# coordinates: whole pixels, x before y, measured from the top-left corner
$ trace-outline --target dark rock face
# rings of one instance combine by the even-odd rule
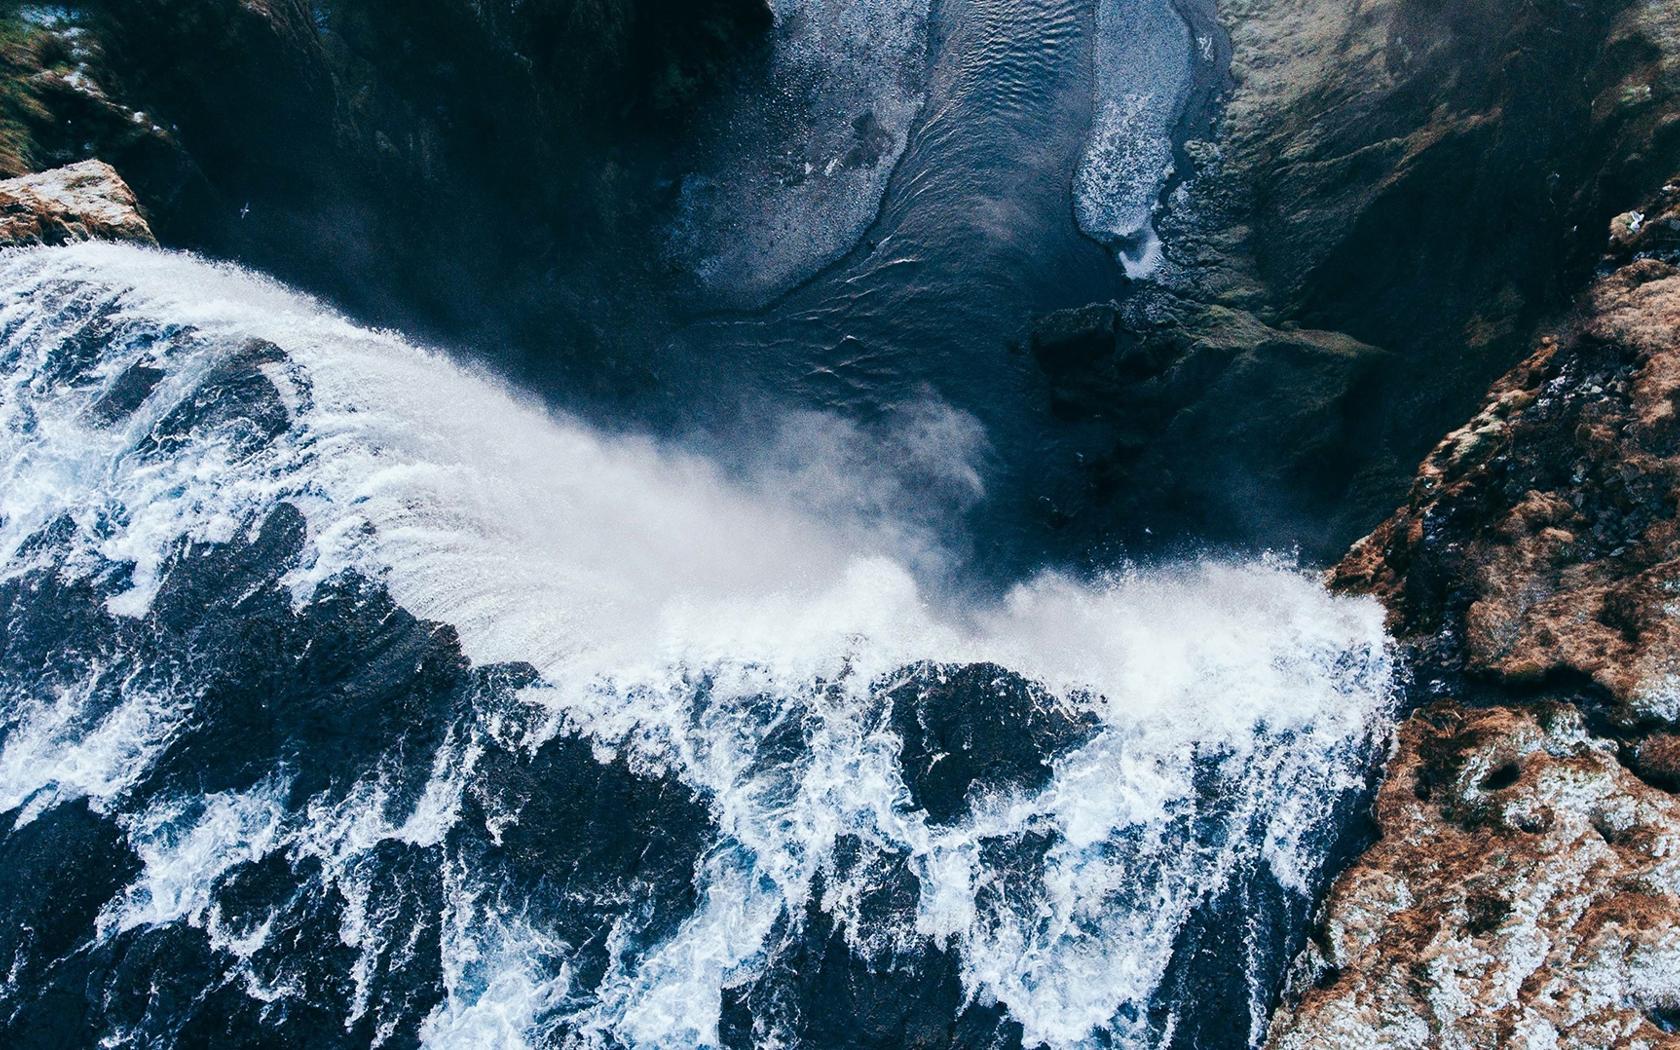
[[[656,120],[676,118],[724,75],[743,47],[770,26],[770,8],[754,0],[564,0],[495,0],[475,7],[476,18],[532,65],[538,84],[576,119],[593,125],[621,119]]]
[[[1462,418],[1488,383],[1526,351],[1535,321],[1566,304],[1600,252],[1600,232],[1614,211],[1655,191],[1680,162],[1680,130],[1662,103],[1678,92],[1676,18],[1664,5],[1614,2],[1585,4],[1500,2],[1448,9],[1430,0],[1393,0],[1353,10],[1341,4],[1249,5],[1231,17],[1237,86],[1228,111],[1220,179],[1236,223],[1214,238],[1237,249],[1237,258],[1208,258],[1194,269],[1218,298],[1385,346],[1415,367],[1406,376],[1433,380],[1405,405],[1445,430]]]
[[[1031,351],[1049,381],[1053,410],[1072,425],[1102,430],[1107,451],[1087,461],[1088,488],[1066,513],[1111,516],[1115,533],[1133,543],[1149,545],[1148,534],[1238,543],[1291,537],[1311,551],[1334,542],[1350,491],[1360,488],[1361,453],[1375,437],[1367,404],[1389,355],[1339,333],[1266,326],[1251,313],[1166,294],[1136,296],[1122,306],[1098,305],[1041,320],[1032,331]]]
[[[625,156],[676,132],[709,91],[753,53],[771,22],[765,0],[620,0],[304,2],[300,0],[94,0],[44,24],[0,16],[0,46],[13,33],[20,95],[12,131],[15,160],[6,162],[7,99],[0,96],[0,175],[96,156],[116,165],[164,243],[239,259],[379,319],[497,344],[481,327],[529,326],[552,333],[560,317],[581,329],[573,342],[588,342],[590,329],[579,306],[596,294],[597,269],[614,267],[615,225],[646,207],[657,190],[645,177],[626,177]],[[587,254],[593,265],[566,265]]]
[[[1094,716],[1067,711],[1039,686],[996,665],[977,664],[958,667],[924,666],[913,669],[907,681],[888,692],[893,729],[901,738],[900,763],[914,803],[935,823],[950,823],[967,812],[971,789],[994,792],[1036,789],[1048,782],[1055,755],[1093,736],[1099,724]]]
[[[1113,354],[1051,372],[1053,396],[1072,388],[1120,423],[1113,436],[1114,455],[1092,459],[1092,511],[1123,521],[1163,517],[1211,498],[1217,541],[1301,547],[1328,561],[1389,512],[1430,443],[1472,411],[1483,390],[1527,351],[1539,323],[1567,307],[1599,254],[1599,232],[1616,210],[1653,192],[1680,163],[1680,125],[1669,102],[1680,94],[1680,20],[1669,5],[1645,3],[1523,3],[1516,0],[1452,7],[1430,0],[1393,0],[1361,5],[1249,1],[1220,8],[1233,41],[1232,91],[1215,141],[1187,144],[1197,169],[1160,219],[1167,260],[1159,281],[1190,303],[1167,308],[1195,341],[1198,312],[1221,318],[1233,366],[1154,420],[1132,407],[1155,377],[1132,378],[1114,364],[1151,337],[1152,322],[1122,317]],[[1186,493],[1174,464],[1211,459],[1209,493]],[[1221,484],[1239,491],[1226,535],[1218,535]],[[1328,339],[1363,358],[1351,366],[1319,353]],[[1322,409],[1274,403],[1297,389]],[[1245,474],[1264,480],[1244,489]]]
[[[125,179],[138,187],[150,210],[188,187],[203,188],[191,163],[168,130],[106,88],[110,78],[102,37],[82,30],[91,12],[79,5],[25,11],[16,3],[0,8],[0,175],[14,177],[96,159],[115,165]]]

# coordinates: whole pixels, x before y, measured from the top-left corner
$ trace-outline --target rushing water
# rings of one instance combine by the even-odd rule
[[[7,869],[4,1018],[11,1032],[83,1033],[114,1045],[419,1042],[431,1045],[1155,1045],[1187,1030],[1240,1046],[1258,1029],[1336,833],[1386,727],[1390,661],[1377,607],[1329,595],[1284,564],[1199,562],[1082,581],[1049,574],[1022,581],[999,603],[953,607],[931,600],[917,574],[938,569],[937,538],[885,516],[857,463],[803,462],[833,492],[814,505],[773,458],[760,477],[728,478],[704,459],[644,440],[604,437],[448,361],[235,269],[131,247],[83,246],[0,256],[0,608],[4,609],[0,864]],[[962,428],[945,421],[920,432],[960,461]]]
[[[134,247],[88,246],[0,254],[0,960],[0,1040],[17,1045],[784,1047],[1244,1046],[1256,1041],[1388,729],[1392,668],[1379,612],[1277,559],[1204,559],[1096,573],[1014,572],[1042,537],[985,520],[1041,484],[1043,431],[1029,367],[1001,347],[1034,312],[1109,297],[1147,266],[1153,210],[1174,162],[1173,136],[1204,96],[1214,43],[1174,6],[1073,0],[779,0],[773,52],[697,135],[662,241],[698,300],[737,311],[689,318],[668,350],[694,377],[682,391],[697,403],[745,401],[760,418],[752,441],[729,446],[607,434],[459,363],[233,267]]]

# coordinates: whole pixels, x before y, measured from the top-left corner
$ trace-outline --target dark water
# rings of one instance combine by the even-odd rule
[[[1124,277],[1106,252],[1074,226],[1071,173],[1083,146],[1093,98],[1089,54],[1092,13],[1089,3],[953,0],[936,8],[926,113],[888,187],[880,214],[861,247],[837,265],[761,312],[700,323],[677,337],[677,353],[697,371],[708,361],[740,362],[763,395],[731,385],[716,397],[764,396],[772,403],[812,405],[872,422],[908,403],[934,398],[972,414],[985,429],[990,451],[990,506],[1033,517],[1032,498],[1055,490],[1055,480],[1022,476],[1029,466],[1068,460],[1056,446],[1064,439],[1048,421],[1048,400],[1030,357],[1009,351],[1039,312],[1115,297]],[[993,543],[1010,546],[1021,523],[1000,522],[982,531]]]
[[[1101,89],[1139,89],[1156,74],[1171,85],[1152,104],[1169,136],[1204,132],[1226,60],[1224,38],[1198,4],[1184,17],[1163,0],[1135,19],[1128,4],[1111,3],[1107,61],[1122,64],[1124,76],[1097,77],[1098,5],[1085,0],[936,0],[927,12],[926,69],[913,77],[924,99],[870,221],[852,250],[756,309],[678,318],[678,331],[647,352],[660,372],[663,406],[650,416],[662,429],[712,431],[710,453],[728,459],[730,445],[760,445],[766,422],[788,407],[821,411],[884,432],[915,423],[917,405],[947,405],[975,421],[985,437],[980,462],[987,497],[949,513],[948,529],[974,539],[976,564],[1001,568],[1004,577],[1040,563],[1114,557],[1098,521],[1065,528],[1089,481],[1081,460],[1102,450],[1105,436],[1052,417],[1046,382],[1024,346],[1032,320],[1054,310],[1124,297],[1129,281],[1110,250],[1078,227],[1075,176],[1088,145]],[[813,233],[802,249],[821,260],[827,240]],[[1155,42],[1144,33],[1170,21],[1181,30]],[[817,213],[794,202],[780,225]],[[690,305],[717,300],[703,292]]]
[[[949,0],[928,11],[923,103],[860,244],[758,309],[690,316],[668,340],[679,422],[720,436],[675,448],[554,414],[482,376],[235,269],[138,249],[91,246],[0,255],[0,959],[0,1042],[14,1046],[1239,1047],[1257,1040],[1387,726],[1391,666],[1377,608],[1331,597],[1288,565],[1211,560],[1089,578],[1016,574],[1007,601],[943,604],[936,577],[1047,559],[1042,514],[1076,439],[1047,426],[1034,372],[1008,345],[1033,314],[1122,292],[1121,269],[1075,225],[1073,180],[1092,117],[1094,12],[1086,4]]]

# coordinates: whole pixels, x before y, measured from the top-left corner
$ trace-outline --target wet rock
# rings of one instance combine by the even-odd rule
[[[263,552],[301,538],[302,519],[283,504],[251,544],[188,553],[158,596],[155,617],[167,640],[176,641],[205,677],[192,719],[160,757],[150,779],[156,786],[210,791],[248,788],[280,765],[293,770],[292,791],[299,800],[323,790],[345,790],[385,756],[429,754],[437,748],[474,684],[452,629],[417,619],[395,605],[382,589],[354,576],[332,581],[300,614],[291,610],[289,594],[277,581],[295,563],[295,556],[258,561]],[[394,802],[417,799],[430,771],[419,761],[395,768],[386,788]],[[206,611],[196,623],[183,607],[193,602]]]
[[[573,948],[566,960],[574,994],[588,994],[600,984],[616,954],[623,965],[672,935],[696,907],[699,860],[717,832],[704,800],[671,775],[641,775],[624,758],[598,760],[586,739],[562,735],[534,751],[494,749],[485,755],[465,804],[465,818],[451,835],[451,845],[501,897],[503,911],[527,916],[537,927]]]
[[[1440,702],[1406,722],[1376,810],[1382,838],[1330,894],[1325,922],[1305,966],[1315,985],[1275,1018],[1268,1044],[1281,1050],[1364,1045],[1419,1048],[1445,1046],[1666,1047],[1680,1043],[1660,1021],[1680,998],[1680,874],[1675,858],[1680,839],[1680,800],[1641,781],[1617,762],[1615,743],[1591,735],[1578,711],[1565,705],[1474,710]]]
[[[284,352],[272,343],[255,339],[248,341],[216,366],[200,385],[164,417],[138,447],[141,452],[168,454],[194,436],[212,432],[244,455],[264,447],[291,427],[291,414],[277,384],[264,369],[287,361]]]
[[[0,620],[8,628],[0,634],[0,673],[8,681],[8,699],[18,703],[25,696],[45,697],[81,678],[108,656],[110,615],[102,603],[109,597],[109,583],[88,576],[68,577],[53,570],[57,560],[64,557],[77,524],[64,514],[21,543],[19,553],[36,567],[0,583]]]
[[[98,911],[140,868],[115,818],[93,812],[84,801],[53,809],[20,828],[17,811],[4,815],[0,843],[0,860],[11,874],[0,891],[0,905],[12,919],[0,932],[0,950],[10,962],[12,989],[0,1014],[0,1032],[10,1028],[10,1018],[28,1010],[26,989],[42,988],[53,963],[89,943]]]
[[[1093,715],[1067,710],[1053,695],[1020,676],[990,663],[956,667],[921,665],[887,692],[893,729],[900,737],[900,762],[913,804],[925,810],[933,823],[951,823],[968,812],[973,791],[999,792],[1040,788],[1048,782],[1056,755],[1089,739],[1100,723]]]
[[[32,925],[0,944],[28,988],[0,1009],[0,1040],[9,1046],[81,1046],[119,1028],[137,1041],[226,1046],[368,1046],[382,1039],[409,1046],[442,994],[443,846],[393,835],[372,845],[349,869],[360,902],[351,905],[317,859],[279,849],[237,865],[205,887],[219,935],[213,937],[203,917],[94,935],[100,915],[120,901],[139,870],[132,843],[151,811],[180,809],[189,824],[216,793],[257,791],[277,779],[291,790],[277,793],[289,820],[330,827],[335,807],[352,802],[363,822],[402,821],[420,805],[437,752],[475,703],[500,708],[532,675],[518,668],[471,668],[452,630],[402,611],[378,584],[349,572],[325,583],[300,610],[281,578],[297,567],[307,534],[302,514],[285,503],[228,543],[183,542],[164,567],[158,593],[143,618],[114,616],[105,602],[125,587],[121,568],[67,579],[55,570],[76,523],[48,526],[27,545],[48,565],[0,585],[0,661],[10,711],[63,694],[78,677],[87,695],[78,714],[84,732],[137,694],[191,698],[192,709],[160,739],[155,758],[93,801],[53,801],[65,789],[49,778],[37,797],[40,815],[20,825],[18,807],[0,817],[0,862],[23,875],[1,902]],[[637,887],[661,870],[655,831],[613,854],[581,835],[541,852],[540,867],[556,872],[578,848],[627,869]],[[582,774],[538,784],[586,808],[609,796],[614,774],[581,749]],[[647,811],[704,835],[704,814],[666,808]],[[691,866],[665,885],[669,893],[692,894]],[[253,986],[285,991],[267,1002],[246,993]],[[225,937],[252,939],[242,956],[229,951]],[[509,840],[538,832],[535,812]],[[595,888],[622,903],[623,882]],[[574,879],[566,889],[577,900],[592,887]]]
[[[131,190],[110,165],[92,159],[71,166],[0,181],[0,245],[37,245],[96,239],[157,243]]]
[[[1134,298],[1120,308],[1105,304],[1052,315],[1034,327],[1029,348],[1049,382],[1052,409],[1065,422],[1101,431],[1098,451],[1086,459],[1087,489],[1067,502],[1069,517],[1090,517],[1135,544],[1152,534],[1261,545],[1298,542],[1312,550],[1345,544],[1341,524],[1383,490],[1365,476],[1364,452],[1375,438],[1366,406],[1389,355],[1340,333],[1268,326],[1252,313],[1159,292]]]
[[[914,933],[914,915],[919,889],[904,855],[874,853],[850,836],[840,842],[831,879],[818,879],[797,930],[788,932],[763,974],[737,989],[726,989],[719,1040],[729,1048],[785,1045],[818,1047],[841,1046],[882,1050],[912,1046],[932,1050],[1021,1050],[1022,1030],[999,1004],[965,1000],[957,952]],[[873,929],[899,912],[909,930],[898,944],[858,946],[859,929],[849,930],[820,902],[835,882],[857,881],[862,877],[870,888],[854,913]]]
[[[1035,320],[1030,335],[1030,349],[1040,366],[1053,376],[1078,372],[1114,354],[1120,321],[1119,308],[1114,304],[1094,304],[1055,312]]]
[[[132,414],[145,400],[166,374],[163,370],[141,362],[137,362],[122,372],[107,391],[93,407],[93,415],[104,423],[115,423]]]

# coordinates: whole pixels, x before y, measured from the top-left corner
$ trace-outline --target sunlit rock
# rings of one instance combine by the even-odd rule
[[[140,211],[134,194],[110,165],[94,160],[0,182],[0,245],[53,244],[92,239],[101,239],[156,244],[153,233]]]

